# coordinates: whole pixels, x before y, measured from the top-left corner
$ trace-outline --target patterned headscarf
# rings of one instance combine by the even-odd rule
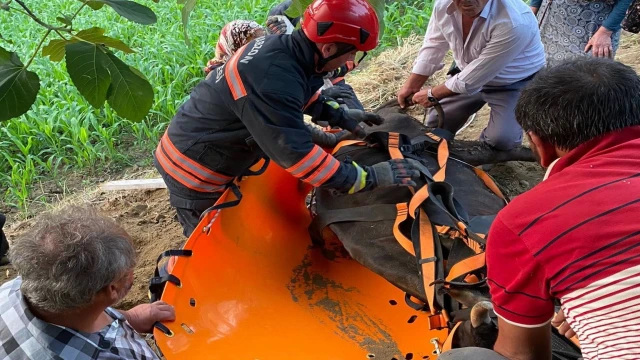
[[[254,39],[267,34],[264,28],[254,21],[242,20],[235,20],[225,25],[221,31],[219,39],[216,47],[215,58],[211,59],[204,69],[205,73],[208,74],[216,67],[226,63],[237,50]]]

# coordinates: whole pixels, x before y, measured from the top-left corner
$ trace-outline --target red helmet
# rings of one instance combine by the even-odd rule
[[[316,0],[305,10],[301,27],[308,38],[315,43],[344,43],[352,45],[359,51],[371,51],[378,45],[379,29],[379,23],[377,15],[372,6],[365,0]]]

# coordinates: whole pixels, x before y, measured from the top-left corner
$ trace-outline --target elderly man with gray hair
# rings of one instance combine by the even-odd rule
[[[155,321],[173,321],[176,314],[171,306],[163,302],[139,305],[128,311],[119,311],[110,307],[125,297],[133,284],[133,271],[136,261],[136,253],[129,235],[111,219],[98,215],[94,209],[79,207],[71,207],[54,214],[44,215],[32,232],[15,243],[9,255],[19,277],[0,286],[0,359],[157,359],[157,356],[138,333],[150,332]]]

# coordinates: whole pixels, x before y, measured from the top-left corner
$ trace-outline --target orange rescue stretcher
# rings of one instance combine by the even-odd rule
[[[166,359],[262,359],[373,359],[377,360],[436,359],[447,337],[448,329],[429,330],[428,313],[415,310],[404,303],[405,293],[350,258],[338,243],[320,248],[312,245],[307,229],[311,219],[304,200],[311,189],[275,164],[270,164],[264,174],[245,178],[237,183],[242,199],[236,206],[213,211],[206,214],[181,251],[164,253],[171,256],[169,269],[171,280],[166,282],[160,299],[176,307],[176,321],[156,325],[154,332],[156,343]],[[228,189],[218,203],[234,203],[240,193]]]

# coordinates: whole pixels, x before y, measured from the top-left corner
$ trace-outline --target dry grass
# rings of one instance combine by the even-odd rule
[[[383,103],[395,97],[396,93],[411,73],[412,66],[415,59],[422,44],[422,36],[413,35],[403,40],[399,47],[386,50],[374,58],[370,58],[366,60],[362,67],[348,76],[348,82],[354,89],[358,95],[358,97],[368,111],[376,108]],[[449,53],[444,60],[445,68],[432,76],[427,83],[429,85],[435,85],[444,81],[446,72],[452,60],[452,56]]]

